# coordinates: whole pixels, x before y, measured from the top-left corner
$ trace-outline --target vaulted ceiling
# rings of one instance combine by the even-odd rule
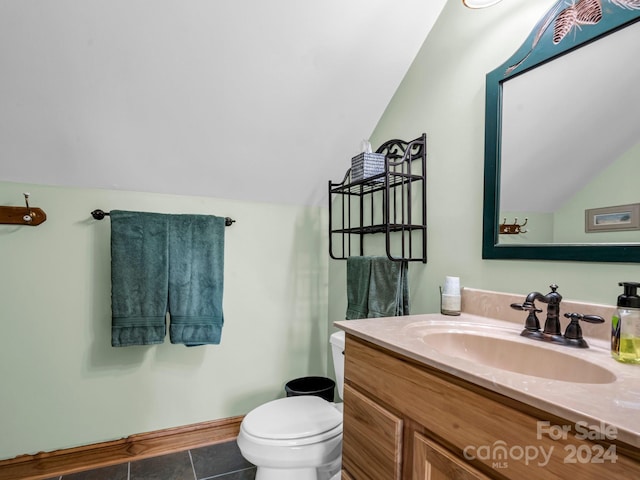
[[[292,0],[59,0],[50,3],[11,0],[0,3],[0,164],[0,180],[30,183],[193,195],[267,202],[314,205],[325,204],[327,179],[340,180],[363,140],[369,137],[447,0],[327,0],[315,3]]]

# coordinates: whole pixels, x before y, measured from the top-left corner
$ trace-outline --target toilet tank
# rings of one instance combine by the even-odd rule
[[[334,333],[330,337],[330,342],[332,347],[332,351],[334,370],[339,397],[343,399],[344,373],[344,361],[345,339],[345,331],[339,331]]]

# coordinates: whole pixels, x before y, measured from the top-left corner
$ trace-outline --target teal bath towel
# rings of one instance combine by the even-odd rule
[[[221,217],[198,215],[173,215],[169,230],[169,309],[171,318],[170,327],[170,343],[182,343],[188,346],[220,343],[223,320],[222,303],[224,272],[224,238],[225,220]]]
[[[160,214],[122,211],[110,211],[111,223],[112,333],[112,346],[121,346],[157,344],[163,342],[166,333],[165,320],[167,308],[168,262],[168,247],[167,224],[165,216]]]
[[[168,215],[152,213],[117,211],[111,211],[112,289],[112,346],[145,345],[163,343],[166,335],[166,317],[168,311],[170,319],[170,338],[172,343],[180,343],[190,346],[220,343],[223,320],[222,310],[224,242],[225,221],[222,217],[199,215]]]
[[[397,262],[384,257],[348,257],[347,262],[347,299],[348,303],[346,315],[346,319],[372,318],[409,315],[408,263],[404,261]]]

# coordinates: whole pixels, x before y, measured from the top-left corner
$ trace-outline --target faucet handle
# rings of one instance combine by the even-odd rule
[[[531,302],[525,302],[521,304],[517,303],[513,303],[510,305],[512,309],[523,311],[533,312],[538,313],[542,312],[542,310],[535,307],[535,305]]]
[[[566,313],[563,315],[567,318],[571,318],[572,320],[575,316],[579,320],[585,321],[589,323],[603,323],[605,322],[604,318],[598,315],[586,315],[575,313]]]
[[[525,301],[523,304],[513,303],[509,306],[516,310],[525,311],[530,312],[525,322],[525,329],[530,332],[538,332],[540,329],[540,324],[539,320],[535,314],[543,311],[535,307],[535,303]]]
[[[583,339],[582,330],[579,324],[580,320],[590,323],[604,323],[604,318],[597,315],[585,315],[577,313],[565,313],[563,316],[571,320],[566,329],[564,336],[567,342],[567,345],[583,348],[588,348],[587,342]]]

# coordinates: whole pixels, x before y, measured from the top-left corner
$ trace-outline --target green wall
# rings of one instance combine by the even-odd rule
[[[506,1],[491,8],[480,10],[466,9],[459,0],[451,0],[447,4],[377,126],[371,140],[375,148],[389,138],[411,139],[426,131],[428,138],[428,264],[411,264],[409,276],[413,314],[439,311],[438,287],[447,275],[459,275],[463,286],[525,294],[534,290],[546,292],[550,283],[557,283],[564,298],[610,304],[614,303],[620,291],[617,282],[627,280],[640,281],[640,266],[633,264],[614,264],[567,262],[502,260],[481,260],[484,135],[485,75],[502,63],[518,49],[536,23],[555,1],[549,0],[536,2]],[[345,262],[331,260],[329,264],[329,320],[343,320],[346,306],[345,283]]]
[[[311,374],[325,375],[327,362],[327,282],[326,210],[318,208],[260,204],[204,198],[104,190],[61,188],[0,182],[0,205],[24,205],[22,192],[31,192],[30,205],[44,209],[48,221],[37,227],[0,225],[0,318],[3,324],[0,339],[0,459],[115,439],[133,434],[244,414],[261,403],[284,395],[283,386],[290,379]],[[94,208],[150,211],[166,213],[195,213],[231,216],[237,222],[226,229],[224,303],[225,324],[220,345],[188,348],[165,341],[163,345],[114,348],[110,346],[110,220],[96,221],[89,215]]]

